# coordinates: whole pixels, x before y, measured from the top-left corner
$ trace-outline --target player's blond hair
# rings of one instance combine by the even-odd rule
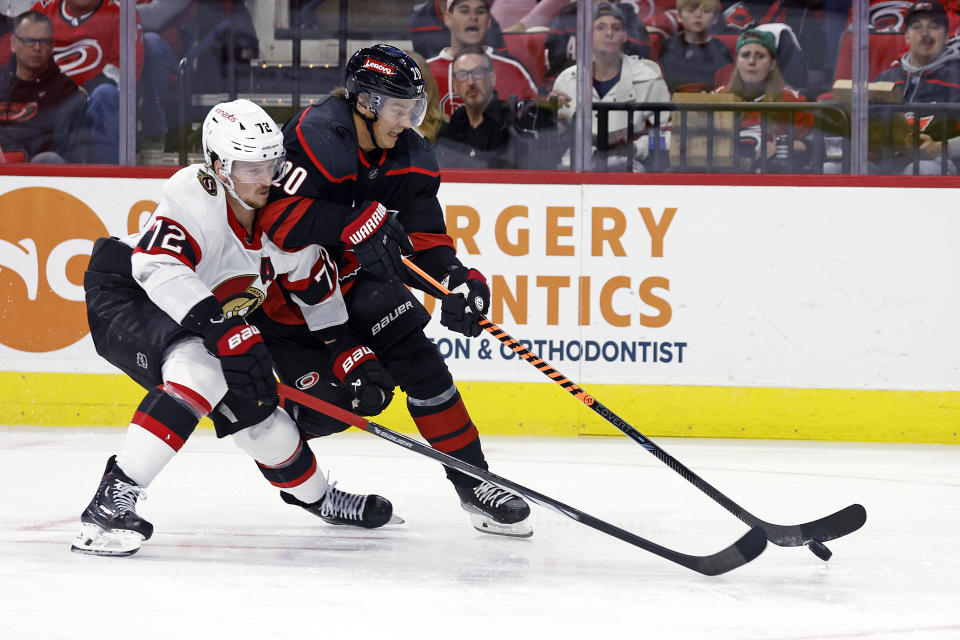
[[[677,0],[677,10],[679,11],[685,8],[690,8],[695,10],[698,6],[702,6],[706,9],[711,8],[715,11],[721,11],[721,5],[720,0]]]

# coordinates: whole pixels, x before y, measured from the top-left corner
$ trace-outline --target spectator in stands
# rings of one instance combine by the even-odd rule
[[[600,1],[593,9],[593,102],[670,102],[670,94],[657,62],[625,53],[625,44],[628,37],[622,6]],[[623,158],[623,148],[628,144],[634,144],[636,157],[645,160],[652,145],[649,138],[650,130],[654,123],[653,111],[633,111],[634,135],[639,137],[634,140],[627,140],[627,111],[614,111],[609,113],[609,127],[607,143],[612,153]],[[571,122],[576,112],[576,65],[564,70],[556,80],[552,94],[559,102],[559,116],[562,121]],[[660,149],[666,149],[670,116],[664,111],[661,116],[661,140],[658,144]],[[594,111],[592,128],[595,141],[598,134],[598,116]],[[607,168],[618,168],[605,159]],[[600,168],[604,168],[604,161],[600,161]]]
[[[422,124],[414,129],[433,145],[436,141],[438,132],[446,121],[439,105],[439,99],[437,83],[425,59],[419,54],[414,51],[405,51],[416,63],[423,75],[424,85],[428,97],[427,108]]]
[[[450,46],[446,47],[436,56],[428,60],[428,65],[437,83],[441,109],[448,118],[463,104],[459,96],[455,93],[451,65],[457,54],[466,47],[482,46],[491,21],[489,0],[447,0],[447,12],[444,19],[450,30]],[[538,98],[538,90],[528,71],[516,60],[495,54],[491,47],[487,46],[482,50],[492,59],[496,78],[496,90],[504,99],[529,100]]]
[[[572,3],[561,11],[551,25],[546,44],[548,59],[546,76],[557,78],[561,71],[576,63],[577,2]],[[633,5],[613,0],[610,4],[614,4],[621,11],[626,37],[623,50],[625,54],[642,58],[650,58],[650,38],[643,21],[637,17]],[[595,6],[598,0],[594,0]]]
[[[776,158],[768,166],[768,171],[795,172],[800,171],[807,161],[807,145],[805,140],[812,130],[813,116],[808,112],[793,112],[792,152],[789,137],[790,114],[769,114],[766,140],[761,141],[762,130],[760,113],[752,112],[742,116],[739,123],[739,136],[738,157],[747,160],[748,170],[756,170],[763,165],[760,160],[764,152],[767,159]],[[718,88],[717,92],[733,94],[746,102],[806,102],[805,98],[785,83],[778,67],[776,56],[777,50],[774,36],[767,31],[746,30],[738,38],[736,48],[736,66],[728,86]]]
[[[570,4],[571,0],[493,0],[491,11],[495,21],[502,25],[508,25],[502,30],[506,33],[521,33],[531,29],[548,27],[564,7]]]
[[[794,30],[786,21],[789,13],[795,13],[795,0],[788,2],[781,0],[772,3],[765,0],[758,2],[733,2],[724,10],[721,33],[738,36],[747,30],[765,31],[773,35],[778,67],[782,76],[790,86],[801,92],[806,89],[808,82],[808,74],[806,57]]]
[[[88,160],[97,163],[117,163],[119,144],[120,69],[119,32],[119,5],[117,0],[48,0],[35,3],[33,9],[45,14],[53,25],[54,58],[63,72],[89,93],[86,116],[91,138]],[[136,38],[136,68],[138,79],[143,65],[143,45],[138,22]]]
[[[494,88],[496,77],[491,58],[478,47],[462,49],[451,65],[454,87],[464,103],[454,113],[450,120],[442,126],[438,134],[437,153],[441,167],[483,168],[516,168],[510,153],[510,105],[499,99]]]
[[[905,39],[909,49],[892,67],[879,75],[876,81],[889,81],[902,88],[904,104],[960,103],[960,53],[954,48],[947,48],[948,18],[943,5],[937,1],[917,0],[906,15]],[[878,167],[872,167],[874,171],[913,173],[912,152],[914,144],[919,148],[919,162],[918,173],[926,175],[938,175],[942,173],[941,151],[945,144],[948,148],[948,157],[953,158],[960,156],[960,121],[956,115],[933,112],[922,114],[919,110],[906,116],[912,130],[914,119],[919,119],[919,137],[916,141],[909,139],[909,153],[901,153]],[[947,160],[947,174],[953,175],[957,173],[955,161]]]
[[[9,61],[0,71],[0,145],[7,156],[33,162],[62,162],[72,158],[73,144],[83,118],[86,96],[72,79],[65,76],[53,60],[53,29],[48,17],[35,11],[28,11],[17,16],[13,22],[12,55]]]
[[[451,41],[451,32],[446,20],[448,0],[428,0],[414,6],[409,17],[409,26],[413,49],[425,58],[430,59],[438,55]],[[505,54],[507,49],[500,26],[495,20],[491,20],[491,24],[484,34],[483,41],[484,45],[491,48],[498,53]]]
[[[732,55],[725,45],[711,35],[710,30],[718,20],[721,7],[719,0],[677,0],[678,19],[684,28],[679,33],[668,40],[664,46],[659,59],[670,92],[712,92],[716,87],[716,73],[733,63]]]
[[[555,148],[556,118],[548,108],[541,109],[537,101],[522,103],[515,109],[507,102],[499,99],[494,87],[496,82],[493,60],[477,47],[462,50],[452,64],[455,89],[465,102],[440,130],[436,146],[440,167],[509,169],[522,168],[555,168],[556,158],[548,155]],[[549,130],[555,137],[549,140],[544,137]]]

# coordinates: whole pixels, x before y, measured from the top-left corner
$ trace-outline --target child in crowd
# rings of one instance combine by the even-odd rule
[[[712,92],[717,85],[716,74],[733,63],[732,55],[726,46],[711,35],[710,30],[717,23],[721,10],[720,0],[677,0],[678,19],[683,28],[680,32],[667,40],[660,54],[659,60],[670,92]]]

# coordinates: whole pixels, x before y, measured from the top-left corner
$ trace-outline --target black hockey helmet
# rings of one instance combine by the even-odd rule
[[[362,48],[352,55],[346,66],[345,77],[346,98],[355,105],[360,97],[365,94],[369,97],[361,102],[377,116],[387,98],[407,99],[416,101],[413,109],[410,114],[411,126],[417,126],[421,124],[426,111],[427,101],[422,72],[414,60],[400,49],[387,44],[378,44],[374,46]]]

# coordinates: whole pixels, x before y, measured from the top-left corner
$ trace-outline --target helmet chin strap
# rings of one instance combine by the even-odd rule
[[[364,114],[359,111],[358,104],[354,101],[354,111],[364,122],[374,147],[379,150],[381,149],[378,143],[374,132],[373,125],[378,119],[378,116],[375,111],[372,118],[367,118]]]
[[[235,200],[240,206],[249,211],[253,211],[257,208],[249,205],[239,196],[235,190],[232,178],[223,175],[223,169],[222,166],[220,172],[214,172],[217,179],[223,185],[225,189]]]

